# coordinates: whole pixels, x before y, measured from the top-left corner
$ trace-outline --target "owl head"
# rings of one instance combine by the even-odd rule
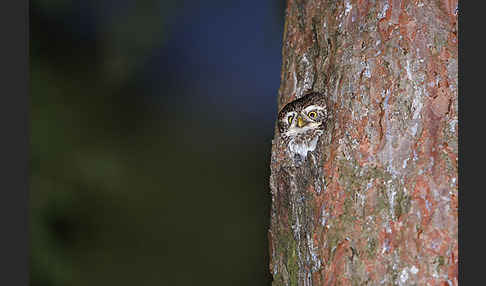
[[[278,123],[280,134],[285,137],[293,137],[306,134],[311,134],[318,130],[323,130],[325,127],[325,122],[328,117],[327,107],[324,95],[316,92],[312,92],[300,98],[289,103],[279,112],[278,119]]]
[[[326,126],[326,122],[329,117],[327,108],[326,99],[323,94],[313,92],[289,103],[279,112],[278,119],[278,125],[281,137],[286,144],[291,155],[297,165],[306,160],[308,153],[314,151],[317,145],[318,140],[323,133]]]

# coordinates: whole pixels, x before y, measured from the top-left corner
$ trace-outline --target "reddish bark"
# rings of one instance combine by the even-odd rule
[[[457,285],[458,242],[457,235],[457,156],[458,152],[457,131],[457,0],[426,1],[416,0],[346,0],[342,1],[308,0],[288,0],[284,35],[281,83],[278,100],[279,110],[287,103],[311,91],[319,91],[329,97],[333,115],[333,122],[303,166],[294,166],[277,131],[273,140],[270,184],[272,195],[271,226],[269,232],[271,259],[270,266],[275,285]]]

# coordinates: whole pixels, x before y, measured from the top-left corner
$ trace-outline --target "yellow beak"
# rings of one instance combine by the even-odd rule
[[[301,116],[298,116],[297,121],[298,119],[297,124],[299,128],[301,128],[307,124],[307,122],[305,122]]]

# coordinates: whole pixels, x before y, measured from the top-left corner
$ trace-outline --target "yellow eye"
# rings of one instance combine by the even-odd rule
[[[288,124],[290,125],[292,123],[294,116],[295,115],[290,115],[288,118]]]
[[[313,119],[315,119],[317,117],[317,113],[314,111],[312,111],[308,113],[308,116]]]

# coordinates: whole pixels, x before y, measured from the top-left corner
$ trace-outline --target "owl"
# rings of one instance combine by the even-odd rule
[[[315,149],[319,138],[323,133],[326,127],[326,122],[329,118],[325,96],[321,93],[311,92],[298,99],[291,102],[284,106],[278,115],[278,126],[281,137],[287,145],[288,150],[296,161],[303,161],[307,158],[307,153]]]

